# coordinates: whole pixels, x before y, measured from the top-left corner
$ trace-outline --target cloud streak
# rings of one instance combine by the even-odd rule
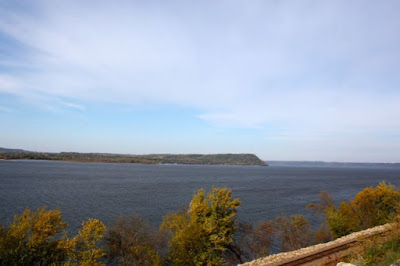
[[[85,110],[80,101],[121,103],[135,106],[165,104],[177,105],[198,110],[198,117],[217,126],[227,127],[263,128],[278,127],[283,131],[300,131],[304,129],[316,134],[323,132],[342,132],[348,129],[362,133],[380,127],[395,131],[400,129],[400,121],[396,116],[400,111],[400,77],[398,73],[400,58],[400,20],[397,13],[400,7],[399,1],[372,2],[356,1],[250,1],[203,1],[199,3],[189,3],[184,1],[151,3],[120,1],[116,4],[105,1],[34,1],[29,7],[14,6],[11,1],[0,13],[0,30],[7,40],[19,44],[14,56],[0,54],[0,63],[3,67],[0,73],[0,93],[16,94],[21,97],[32,96],[54,98],[63,106],[81,111]]]

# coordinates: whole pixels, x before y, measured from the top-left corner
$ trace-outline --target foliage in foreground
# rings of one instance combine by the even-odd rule
[[[272,247],[280,247],[280,251],[290,251],[317,243],[326,242],[346,234],[389,222],[394,221],[399,210],[400,200],[400,192],[391,185],[383,182],[376,187],[368,187],[357,194],[354,199],[335,206],[333,199],[327,192],[322,192],[319,203],[308,204],[310,208],[325,216],[325,221],[318,230],[313,231],[309,222],[303,215],[281,216],[272,220],[259,222],[256,226],[250,223],[237,223],[236,218],[240,200],[232,198],[232,191],[226,188],[214,188],[207,195],[203,189],[195,193],[187,210],[169,214],[164,217],[160,231],[152,229],[146,221],[139,217],[121,217],[115,220],[107,230],[104,224],[95,218],[82,222],[82,227],[75,236],[69,238],[66,230],[67,224],[63,221],[60,210],[47,210],[41,207],[35,211],[27,209],[7,226],[0,225],[0,265],[103,265],[106,255],[110,263],[124,265],[231,265],[269,255]],[[400,228],[387,243],[367,242],[363,243],[364,248],[351,259],[361,265],[382,265],[400,258]]]
[[[358,266],[374,266],[387,265],[391,265],[399,260],[400,260],[400,239],[399,238],[379,245],[376,245],[373,243],[368,244],[368,248],[362,253],[358,255],[356,259],[351,260],[352,263]]]
[[[355,196],[353,200],[341,202],[339,206],[335,207],[332,197],[326,192],[321,193],[321,204],[310,204],[309,207],[321,213],[325,214],[326,223],[330,230],[331,234],[335,237],[340,237],[355,232],[390,222],[394,220],[400,208],[400,191],[394,189],[395,186],[382,182],[376,187],[369,187],[365,188]]]
[[[392,225],[392,229],[389,234],[384,237],[379,236],[360,242],[356,249],[346,258],[344,260],[358,266],[371,266],[392,265],[400,259],[400,222],[397,218],[396,220]]]
[[[108,258],[110,262],[125,266],[130,265],[134,266],[159,265],[163,265],[163,260],[159,250],[161,250],[163,244],[163,240],[161,234],[152,229],[148,222],[140,217],[136,216],[131,216],[129,217],[120,217],[115,220],[109,228],[105,238],[107,244]]]
[[[21,216],[15,216],[13,222],[8,226],[4,228],[0,226],[0,265],[48,265],[64,263],[84,265],[101,265],[100,260],[104,255],[103,249],[98,246],[99,242],[103,237],[105,230],[105,225],[97,219],[90,219],[86,222],[83,222],[82,227],[76,236],[68,239],[66,229],[67,225],[62,219],[60,210],[47,210],[44,208],[40,208],[35,211],[26,209]]]
[[[80,265],[102,265],[98,261],[106,255],[106,254],[102,247],[99,246],[99,242],[103,239],[106,230],[106,226],[100,221],[96,219],[90,219],[82,223],[82,229],[79,230],[77,236],[73,238],[76,244],[71,257]]]
[[[170,234],[169,249],[169,258],[174,265],[220,265],[226,262],[225,257],[227,252],[231,249],[231,245],[234,241],[235,225],[235,221],[237,209],[240,204],[239,200],[231,198],[231,190],[224,188],[214,188],[207,196],[202,188],[194,195],[187,212],[169,214],[164,219],[161,228]]]

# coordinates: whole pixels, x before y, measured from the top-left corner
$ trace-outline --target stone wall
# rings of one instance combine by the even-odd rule
[[[379,226],[362,231],[350,234],[330,242],[316,245],[294,251],[281,253],[272,255],[242,264],[246,266],[272,266],[287,265],[285,266],[294,265],[335,265],[343,258],[356,251],[364,241],[372,238],[376,238],[383,242],[387,240],[390,236],[390,232],[394,229],[394,224],[384,224],[386,225]]]

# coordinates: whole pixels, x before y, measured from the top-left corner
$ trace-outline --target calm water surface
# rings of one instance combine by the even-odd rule
[[[301,213],[309,215],[304,206],[309,202],[317,200],[321,190],[328,190],[337,201],[350,199],[365,186],[377,185],[382,179],[400,187],[400,168],[354,168],[266,167],[183,165],[156,165],[89,163],[34,161],[0,161],[0,222],[4,224],[11,220],[13,215],[22,212],[25,207],[36,208],[44,205],[50,208],[60,207],[65,219],[74,230],[81,225],[81,221],[91,217],[100,219],[108,225],[113,218],[121,215],[138,214],[148,219],[153,225],[158,225],[165,214],[189,203],[195,191],[201,188],[209,189],[213,186],[220,187],[229,187],[242,202],[238,216],[240,220],[254,222],[271,219],[279,215],[287,215]],[[307,216],[313,220],[312,216]]]

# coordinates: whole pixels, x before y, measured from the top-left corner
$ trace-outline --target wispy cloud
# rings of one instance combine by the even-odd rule
[[[35,1],[23,8],[10,4],[0,11],[0,30],[4,36],[19,43],[21,47],[15,50],[15,55],[23,50],[23,56],[0,58],[2,69],[0,75],[0,92],[21,95],[35,95],[72,100],[58,102],[62,106],[82,111],[86,109],[76,101],[101,101],[134,105],[170,104],[190,107],[198,110],[200,118],[216,125],[267,129],[278,122],[285,130],[299,131],[306,127],[310,132],[335,131],[351,128],[363,132],[374,127],[384,127],[399,131],[400,121],[396,116],[400,113],[400,77],[397,72],[400,67],[400,21],[398,14],[400,1],[375,2],[353,1],[310,1],[246,1],[158,2],[156,6],[150,2],[102,1]]]
[[[81,111],[85,111],[85,107],[81,105],[70,102],[61,102],[61,104],[67,107],[77,110]]]
[[[1,74],[0,72],[0,93],[9,93],[18,94],[19,90],[24,88],[24,86],[20,83],[18,78],[13,76],[14,75]]]

